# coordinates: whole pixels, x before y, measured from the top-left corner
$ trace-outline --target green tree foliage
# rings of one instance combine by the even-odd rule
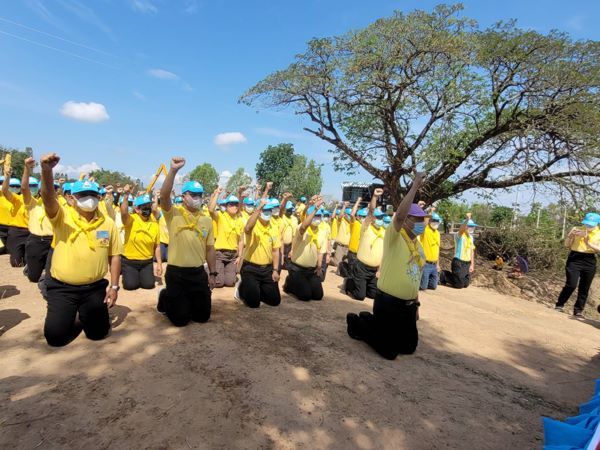
[[[252,179],[250,175],[246,173],[245,169],[243,167],[239,167],[229,179],[226,186],[226,190],[232,193],[236,193],[240,186],[249,186],[252,181]]]
[[[504,206],[499,206],[497,205],[493,207],[490,219],[490,225],[497,227],[501,227],[510,225],[513,218],[514,212],[511,208]]]
[[[459,15],[463,5],[440,5],[431,12],[415,11],[407,15],[399,11],[390,17],[378,20],[365,28],[334,37],[313,39],[287,68],[273,73],[247,91],[239,101],[256,107],[290,108],[311,122],[303,129],[333,146],[335,169],[350,173],[360,167],[386,184],[396,204],[406,192],[415,169],[428,172],[421,198],[429,203],[454,196],[471,189],[502,189],[529,183],[557,188],[579,201],[600,193],[600,41],[574,41],[564,33],[552,31],[547,34],[517,28],[514,21],[497,23],[483,30],[471,19]]]
[[[188,180],[198,181],[203,186],[205,193],[211,193],[217,188],[219,179],[219,175],[216,169],[209,163],[205,163],[195,167],[187,176]]]
[[[23,173],[24,167],[24,163],[25,159],[33,156],[33,152],[32,148],[28,147],[23,151],[17,149],[0,146],[0,159],[4,159],[6,154],[11,154],[11,161],[12,177],[21,178]],[[3,169],[3,165],[1,165],[0,169]]]
[[[256,175],[259,184],[263,185],[269,181],[274,182],[270,193],[274,196],[280,196],[283,192],[281,184],[287,176],[294,163],[294,149],[293,144],[287,143],[283,143],[273,146],[269,145],[259,156],[259,161],[256,166]]]
[[[322,182],[321,167],[312,160],[308,161],[306,157],[302,155],[295,155],[293,164],[282,183],[282,190],[292,192],[296,198],[303,196],[309,198],[321,192]]]
[[[122,172],[117,171],[113,171],[105,169],[99,169],[89,173],[89,177],[93,177],[95,181],[101,185],[112,185],[121,184],[122,187],[126,184],[136,184],[136,180],[133,179]]]

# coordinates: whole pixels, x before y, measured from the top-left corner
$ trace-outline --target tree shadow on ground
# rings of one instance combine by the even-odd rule
[[[0,299],[5,299],[20,294],[20,290],[14,285],[0,285]]]
[[[541,351],[538,342],[516,340],[504,342],[508,361],[454,351],[452,336],[425,318],[419,322],[421,340],[416,354],[385,361],[364,344],[346,336],[344,316],[350,310],[366,309],[370,304],[337,298],[309,304],[284,296],[281,307],[252,310],[231,300],[231,289],[216,293],[211,322],[174,329],[164,317],[152,313],[153,304],[137,315],[126,306],[116,315],[119,325],[105,341],[93,342],[81,337],[68,347],[57,349],[47,348],[40,330],[18,341],[2,341],[2,352],[19,355],[26,372],[3,377],[1,384],[0,440],[8,447],[153,448],[362,448],[532,448],[541,446],[541,414],[559,418],[576,413],[576,406],[593,391],[593,379],[600,370],[600,359],[575,361],[553,351]]]
[[[18,309],[8,309],[4,310],[0,310],[0,336],[23,321],[31,317],[27,314],[22,312]]]

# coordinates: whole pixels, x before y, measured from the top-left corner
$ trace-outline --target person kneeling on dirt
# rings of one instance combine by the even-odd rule
[[[474,231],[477,225],[471,218],[471,213],[467,213],[467,217],[458,232],[456,239],[456,248],[455,255],[451,264],[451,271],[442,271],[440,274],[440,284],[459,289],[469,287],[471,274],[474,272],[475,248],[473,236]]]
[[[437,213],[433,212],[430,219],[424,220],[427,224],[424,233],[418,237],[423,248],[426,259],[426,263],[424,267],[420,286],[420,290],[424,290],[429,289],[434,290],[437,288],[439,276],[438,275],[440,268],[439,264],[440,244],[441,237],[438,229],[441,222],[441,218]]]
[[[98,210],[100,196],[99,187],[94,181],[78,181],[73,184],[71,192],[75,200],[72,207],[60,206],[54,188],[52,171],[61,159],[54,153],[41,157],[42,196],[45,212],[53,228],[55,245],[52,257],[50,276],[46,280],[47,312],[44,328],[44,334],[48,344],[52,346],[65,346],[83,330],[89,339],[100,340],[108,335],[110,328],[108,309],[116,303],[119,287],[121,245],[116,225],[112,219],[101,214]],[[104,277],[108,271],[109,261],[111,283],[107,291],[109,283]]]
[[[196,181],[187,181],[182,188],[182,198],[183,206],[173,206],[170,197],[177,172],[185,165],[185,158],[173,157],[170,169],[161,188],[161,206],[169,232],[169,256],[165,277],[166,287],[160,291],[157,310],[166,315],[175,326],[185,326],[191,321],[202,323],[209,321],[211,310],[211,290],[215,284],[215,271],[216,261],[212,220],[209,216],[202,213],[202,199],[204,188]],[[204,267],[206,261],[210,273],[208,277]]]
[[[372,313],[364,311],[359,314],[349,313],[347,317],[347,332],[351,338],[364,341],[383,357],[392,360],[400,354],[411,354],[415,352],[418,342],[417,320],[418,316],[418,295],[422,269],[426,261],[421,246],[417,238],[425,230],[424,219],[427,215],[422,209],[412,202],[424,179],[424,175],[418,172],[409,191],[400,204],[394,216],[392,224],[385,232],[382,261]]]
[[[348,295],[357,300],[363,300],[367,297],[371,299],[375,297],[377,289],[377,280],[383,252],[383,240],[385,233],[385,229],[383,219],[384,214],[381,210],[376,209],[377,199],[383,194],[383,190],[379,188],[374,191],[369,207],[366,212],[366,216],[362,223],[358,251],[355,260],[348,270],[348,276],[345,280],[345,290]]]
[[[583,227],[576,227],[571,230],[565,240],[565,246],[570,249],[566,264],[566,282],[558,298],[555,309],[562,312],[565,304],[569,299],[573,292],[578,288],[577,298],[574,307],[574,316],[578,317],[582,317],[587,300],[590,288],[596,272],[596,255],[600,253],[600,215],[596,213],[587,213],[582,221]]]
[[[307,215],[295,234],[292,245],[291,259],[288,265],[288,274],[283,289],[285,293],[292,294],[301,301],[320,300],[324,297],[321,279],[321,273],[323,269],[323,255],[326,254],[328,245],[327,236],[320,227],[323,215],[322,204],[322,199],[318,198],[314,204],[307,209]]]

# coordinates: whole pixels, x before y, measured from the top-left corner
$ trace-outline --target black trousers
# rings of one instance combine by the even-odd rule
[[[43,271],[46,266],[47,260],[51,246],[52,240],[52,236],[39,236],[32,234],[30,234],[27,239],[26,243],[25,252],[26,257],[25,259],[27,267],[27,276],[29,281],[37,283],[40,279]]]
[[[451,263],[451,271],[443,271],[441,279],[442,284],[459,289],[468,287],[470,283],[470,262],[464,261],[457,258],[454,258]]]
[[[321,277],[320,275],[321,282],[324,282],[326,278],[328,264],[327,263],[327,254],[323,254],[322,257],[322,268]]]
[[[145,289],[153,289],[155,286],[155,280],[153,268],[153,259],[143,260],[131,260],[121,255],[121,261],[122,265],[121,271],[123,287],[126,290],[136,290],[140,288]]]
[[[350,268],[348,276],[346,279],[346,291],[354,298],[358,300],[364,300],[366,297],[374,299],[377,291],[377,279],[376,275],[378,268],[368,266],[357,259],[356,259]]]
[[[574,307],[574,312],[582,312],[587,301],[589,290],[596,272],[596,258],[594,254],[583,253],[579,252],[571,251],[566,262],[566,283],[559,295],[556,306],[562,306],[567,302],[574,291],[578,287],[577,298]]]
[[[351,272],[352,268],[354,264],[357,260],[357,254],[349,250],[343,259],[340,263],[338,267],[338,273],[342,278],[347,278]]]
[[[219,250],[216,250],[216,269],[217,275],[215,279],[215,287],[220,288],[224,286],[231,287],[235,286],[237,275],[237,269],[235,261],[238,253],[237,250],[230,250],[223,249]]]
[[[211,292],[208,283],[208,277],[204,267],[180,267],[171,265],[167,265],[165,277],[166,288],[161,291],[159,295],[159,302],[163,305],[167,316],[175,326],[185,326],[191,321],[203,323],[207,322],[210,318],[211,310]]]
[[[25,250],[27,239],[30,234],[28,228],[12,227],[12,226],[8,228],[8,232],[6,246],[10,256],[10,263],[12,267],[22,267],[25,263]]]
[[[0,254],[4,254],[7,253],[6,242],[7,242],[8,230],[8,226],[6,225],[0,225],[0,241],[2,242],[3,246],[0,250]]]
[[[413,354],[418,346],[418,333],[416,321],[417,320],[418,302],[414,300],[408,301],[396,298],[378,290],[373,303],[373,313],[361,312],[357,319],[356,327],[357,337],[365,342],[384,358],[393,360],[400,354]]]
[[[294,295],[298,299],[303,301],[316,300],[322,300],[324,294],[321,279],[316,272],[316,267],[310,268],[305,268],[295,264],[290,261],[288,264],[288,275],[285,282],[284,288],[284,292]]]
[[[49,345],[54,346],[64,346],[70,342],[83,330],[88,338],[92,340],[100,340],[106,337],[110,328],[110,323],[107,305],[104,302],[108,280],[102,279],[92,284],[81,286],[76,286],[63,283],[49,276],[46,280],[47,296],[47,313],[44,326],[44,335]],[[79,314],[79,321],[75,322],[77,313]]]
[[[271,306],[279,306],[281,299],[278,283],[274,282],[272,278],[273,270],[272,265],[259,266],[244,260],[240,273],[241,277],[241,282],[239,286],[239,293],[241,298],[248,307],[254,308],[258,308],[262,302]]]

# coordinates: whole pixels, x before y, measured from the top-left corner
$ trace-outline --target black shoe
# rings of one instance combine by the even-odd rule
[[[164,299],[161,294],[162,294],[165,289],[164,288],[159,291],[157,307],[156,308],[158,313],[163,314],[161,315],[166,315],[166,308],[164,304]]]
[[[573,314],[574,317],[578,318],[582,318],[584,317],[582,311],[576,310],[575,310]]]
[[[442,270],[439,274],[439,284],[446,286],[446,277],[444,272]]]
[[[347,332],[350,337],[357,340],[363,340],[358,330],[359,326],[359,322],[360,320],[358,315],[354,313],[348,313],[346,317],[347,325]]]
[[[556,305],[554,309],[557,311],[562,312],[564,312],[564,307],[562,306]]]

